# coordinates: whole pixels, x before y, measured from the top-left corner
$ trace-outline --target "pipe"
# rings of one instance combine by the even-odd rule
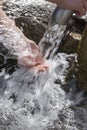
[[[68,10],[57,7],[55,8],[57,9],[55,9],[51,18],[51,21],[49,22],[61,25],[66,25],[68,22],[73,13],[73,11],[72,10]]]

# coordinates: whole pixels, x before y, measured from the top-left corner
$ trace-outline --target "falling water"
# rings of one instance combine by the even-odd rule
[[[45,58],[50,58],[48,57],[53,58],[56,52],[57,52],[60,45],[61,39],[62,39],[64,35],[64,31],[66,28],[66,24],[65,26],[53,24],[51,25],[50,23],[46,32],[40,42],[39,45],[41,52],[41,54],[42,52]]]
[[[70,60],[72,64],[73,58],[76,63],[76,55],[69,55],[62,53],[55,55],[58,50],[60,44],[63,37],[66,26],[61,26],[55,25],[53,26],[48,28],[48,29],[39,44],[40,50],[43,54],[45,58],[48,58],[49,70],[45,72],[37,74],[31,68],[30,70],[27,68],[22,66],[16,69],[11,75],[7,73],[6,74],[5,68],[2,69],[0,73],[0,130],[87,130],[87,108],[86,104],[87,100],[86,93],[78,89],[78,85],[74,74],[72,74],[70,79],[67,84],[66,78],[69,72],[70,67]],[[20,54],[22,53],[17,53]]]

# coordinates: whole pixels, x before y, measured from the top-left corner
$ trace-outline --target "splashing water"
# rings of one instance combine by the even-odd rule
[[[73,80],[70,80],[69,85],[66,82],[66,77],[68,73],[68,68],[70,67],[69,60],[70,59],[71,59],[76,56],[74,55],[69,55],[62,53],[55,56],[56,51],[57,51],[65,30],[66,26],[61,26],[56,25],[49,27],[49,28],[45,34],[39,45],[40,49],[43,54],[45,58],[49,58],[48,62],[49,66],[49,70],[46,72],[37,74],[31,69],[30,71],[28,68],[22,67],[18,68],[12,75],[6,74],[5,69],[3,69],[0,73],[0,85],[1,83],[0,90],[0,130],[87,130],[87,105],[86,107],[87,97],[83,95],[85,94],[85,93],[78,90],[73,75]],[[5,40],[0,34],[0,40],[4,41],[4,43],[8,42],[7,47],[13,54],[15,54],[22,55],[19,47],[16,49],[16,53],[10,49],[9,49],[12,45],[10,44],[12,39],[11,40],[10,36],[8,32],[8,36]],[[13,39],[15,43],[18,39],[16,34],[14,32],[14,37],[11,35],[14,39]],[[30,50],[27,50],[23,55],[27,55],[27,52],[29,55]],[[21,41],[25,47],[25,42],[22,38]],[[8,41],[10,38],[10,42]]]
[[[49,61],[50,68],[48,72],[41,73],[37,75],[31,70],[29,70],[25,68],[21,68],[15,71],[11,76],[5,73],[4,68],[0,74],[0,79],[2,79],[2,83],[3,83],[1,88],[2,92],[0,95],[0,129],[2,130],[6,127],[6,130],[25,130],[23,129],[30,130],[52,130],[56,129],[63,130],[61,129],[70,130],[82,130],[79,128],[86,128],[87,126],[85,123],[80,126],[82,117],[85,121],[87,120],[86,109],[83,109],[85,108],[79,106],[79,103],[84,100],[86,100],[86,98],[82,98],[84,93],[82,92],[72,92],[72,91],[71,87],[69,92],[65,92],[63,88],[62,87],[65,83],[65,78],[67,74],[67,71],[66,71],[69,66],[69,62],[65,60],[68,58],[74,57],[72,55],[70,56],[63,54],[58,54],[54,59]],[[57,83],[55,82],[58,81]]]
[[[54,83],[56,79],[56,78],[60,77],[62,82],[63,82],[65,77],[63,74],[68,65],[67,61],[63,63],[62,72],[61,70],[59,74],[56,74],[59,72],[56,72],[55,68],[61,65],[63,59],[65,59],[62,55],[62,59],[58,61],[58,60],[55,59],[55,62],[50,62],[51,66],[49,72],[44,72],[42,75],[42,73],[37,76],[33,74],[34,73],[30,70],[26,70],[25,68],[19,69],[11,76],[7,76],[2,70],[2,72],[0,76],[3,77],[4,80],[6,80],[6,87],[4,92],[3,93],[3,97],[0,98],[0,110],[8,111],[8,113],[9,113],[11,109],[11,113],[9,114],[13,113],[13,116],[17,115],[17,119],[25,120],[23,124],[25,127],[27,124],[28,129],[35,130],[35,129],[42,130],[46,127],[53,124],[53,121],[57,119],[59,111],[61,111],[64,107],[68,107],[70,104],[69,100],[67,99],[65,99],[65,93],[61,88],[60,84],[58,85]],[[4,118],[4,114],[1,120],[3,119],[5,123],[5,119],[5,117],[8,121],[7,112]],[[12,127],[17,127],[13,123],[11,128],[10,129],[12,130]],[[21,130],[24,130],[24,126],[23,129],[21,126]],[[19,122],[17,122],[18,124],[19,126]],[[15,120],[13,122],[15,122],[16,118]]]

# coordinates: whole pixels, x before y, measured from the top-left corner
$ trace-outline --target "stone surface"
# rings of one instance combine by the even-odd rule
[[[63,52],[69,54],[75,53],[76,51],[78,46],[79,40],[74,39],[72,36],[69,35],[65,38],[67,39],[62,40],[62,44],[59,49],[59,52]]]
[[[78,52],[78,59],[79,65],[78,70],[79,74],[78,78],[79,76],[79,81],[81,85],[82,86],[84,86],[82,87],[87,89],[87,25],[86,25],[83,35],[81,42],[79,43]]]
[[[0,67],[3,63],[4,65],[4,57],[1,53],[0,55]]]
[[[66,29],[64,38],[62,39],[60,49],[59,47],[59,52],[61,52],[69,54],[76,53],[78,46],[80,39],[81,41],[82,35],[82,34],[86,25],[86,21],[82,19],[76,18],[78,17],[73,16],[70,20],[68,24]]]

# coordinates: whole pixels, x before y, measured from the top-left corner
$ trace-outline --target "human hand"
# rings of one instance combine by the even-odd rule
[[[11,54],[14,54],[17,58],[18,59],[18,63],[25,66],[29,68],[31,68],[37,71],[38,72],[43,72],[48,70],[48,65],[46,64],[46,60],[44,60],[43,56],[42,58],[42,54],[39,51],[39,49],[35,42],[25,37],[24,35],[18,27],[16,27],[15,22],[9,18],[1,8],[0,9],[0,30],[1,28],[0,32],[1,32],[0,36],[1,44],[2,42],[4,46],[8,49]]]
[[[47,71],[49,67],[47,63],[46,64],[46,60],[43,59],[41,55],[40,55],[36,58],[35,58],[28,56],[23,57],[19,58],[18,59],[19,63],[22,64],[22,65],[27,67],[28,68],[35,70],[37,72],[42,72]]]
[[[63,7],[68,9],[73,10],[75,11],[77,15],[82,16],[86,14],[87,8],[87,1],[85,0],[61,0],[60,6],[64,6]]]
[[[49,1],[57,4],[58,6],[58,7],[66,9],[69,9],[75,11],[75,12],[78,16],[82,16],[86,14],[87,8],[87,1],[85,0],[47,0]]]
[[[33,53],[27,56],[22,57],[18,57],[18,60],[20,64],[26,66],[26,67],[34,69],[36,72],[42,72],[47,71],[49,67],[47,63],[46,64],[46,59],[43,58],[41,52],[40,54],[39,49],[35,42],[29,39],[25,38],[25,40],[27,43],[27,48],[31,48],[31,52]]]

